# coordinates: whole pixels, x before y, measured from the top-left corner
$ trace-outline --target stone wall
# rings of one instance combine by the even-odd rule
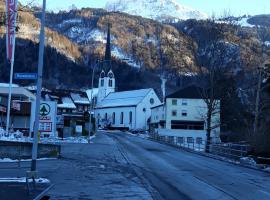
[[[16,142],[14,142],[0,141],[0,159],[6,158],[15,159],[30,159],[32,154],[32,143]],[[60,156],[61,151],[61,147],[60,145],[48,144],[39,144],[38,147],[38,158],[56,158]]]

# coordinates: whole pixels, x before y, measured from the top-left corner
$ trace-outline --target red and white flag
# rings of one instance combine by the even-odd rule
[[[14,59],[15,41],[16,31],[16,26],[17,10],[18,0],[6,0],[6,36],[7,58],[10,62],[11,61]]]

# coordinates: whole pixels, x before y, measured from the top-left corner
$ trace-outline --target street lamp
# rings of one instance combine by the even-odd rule
[[[92,127],[92,111],[94,107],[93,106],[93,92],[94,82],[94,78],[96,67],[103,63],[108,62],[108,60],[105,60],[101,62],[98,59],[97,61],[93,68],[92,67],[92,72],[91,87],[90,103],[91,103],[90,108],[89,123],[89,129],[88,133],[89,141],[90,142],[91,131]]]

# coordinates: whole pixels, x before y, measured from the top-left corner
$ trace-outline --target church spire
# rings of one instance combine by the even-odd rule
[[[112,24],[108,23],[107,39],[106,47],[105,56],[105,61],[110,63],[111,61],[111,38],[110,31],[111,25]]]

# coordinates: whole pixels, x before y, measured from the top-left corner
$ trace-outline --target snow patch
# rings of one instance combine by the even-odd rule
[[[247,157],[243,157],[241,158],[240,159],[240,163],[243,164],[254,166],[256,166],[256,162],[253,158]]]
[[[118,11],[127,13],[133,15],[141,16],[143,17],[161,21],[165,21],[167,20],[174,21],[192,19],[206,19],[208,18],[207,14],[201,12],[192,8],[180,4],[174,0],[154,0],[156,1],[150,0],[109,0],[105,7],[109,11]]]
[[[22,177],[20,178],[0,178],[0,183],[26,183],[26,177]],[[37,178],[39,179],[35,179],[35,182],[38,183],[45,184],[49,184],[50,182],[50,180],[43,178]],[[33,180],[29,179],[29,182],[32,182]]]
[[[135,61],[124,53],[121,49],[117,47],[113,47],[112,51],[112,55],[118,59],[121,60],[131,66],[136,68],[140,68],[140,65]]]

